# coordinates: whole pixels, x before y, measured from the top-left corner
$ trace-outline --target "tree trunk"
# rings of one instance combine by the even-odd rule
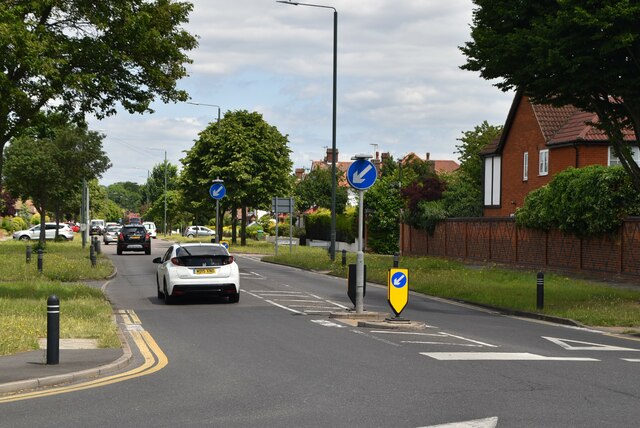
[[[232,205],[231,210],[232,233],[232,244],[236,244],[237,242],[237,207],[234,205]]]
[[[242,206],[241,221],[241,246],[246,246],[246,238],[247,212],[247,208],[246,206]]]
[[[44,206],[37,206],[36,209],[37,211],[40,215],[40,228],[39,241],[38,245],[39,247],[44,249],[44,248],[46,244],[45,238],[46,240],[46,212],[44,208]]]

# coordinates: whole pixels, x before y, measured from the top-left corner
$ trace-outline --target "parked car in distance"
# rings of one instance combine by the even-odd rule
[[[117,254],[122,255],[123,251],[144,251],[147,255],[151,254],[151,239],[150,235],[144,226],[140,225],[126,225],[121,228],[118,236],[117,249]]]
[[[184,236],[192,238],[192,237],[209,236],[215,236],[215,230],[209,228],[204,226],[190,226],[185,229]]]
[[[45,239],[54,239],[56,234],[56,229],[58,229],[58,235],[65,240],[74,240],[74,233],[69,225],[63,223],[56,225],[56,223],[45,223]],[[13,234],[13,239],[25,241],[30,240],[38,240],[40,236],[41,225],[36,225],[29,229],[18,231]]]
[[[67,222],[69,223],[66,223],[71,229],[74,233],[76,233],[80,231],[80,225],[76,223],[72,222]]]
[[[153,262],[158,264],[156,277],[158,298],[163,299],[168,304],[172,303],[176,297],[185,295],[206,296],[227,296],[230,303],[238,303],[240,296],[240,278],[238,266],[233,257],[223,245],[212,243],[173,243],[162,257],[155,258]]]
[[[90,227],[89,232],[90,235],[101,235],[104,233],[105,225],[105,221],[101,219],[92,219],[90,223]]]
[[[117,243],[118,241],[119,234],[122,227],[121,225],[117,224],[111,224],[107,226],[103,235],[103,241],[106,246],[110,243],[115,242]]]
[[[156,226],[154,222],[144,222],[143,225],[148,231],[149,232],[151,237],[155,239],[156,237],[157,239],[157,230]]]

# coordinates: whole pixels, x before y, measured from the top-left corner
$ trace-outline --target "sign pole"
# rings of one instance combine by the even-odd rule
[[[363,241],[363,232],[362,234],[363,226],[363,202],[364,190],[359,190],[359,210],[358,233],[358,248],[356,262],[356,313],[359,314],[363,312],[364,286],[364,264]]]
[[[220,242],[219,237],[219,232],[221,229],[219,225],[219,199],[216,199],[216,230],[215,243],[219,243]]]

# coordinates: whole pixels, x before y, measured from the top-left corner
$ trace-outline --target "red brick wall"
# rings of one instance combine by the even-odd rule
[[[582,239],[556,231],[545,232],[521,228],[517,228],[513,218],[480,218],[476,219],[450,219],[438,224],[433,235],[414,229],[407,225],[402,225],[401,248],[402,255],[423,255],[527,266],[536,269],[548,268],[554,270],[584,273],[610,274],[628,276],[640,279],[640,218],[628,218],[617,232],[598,237]]]

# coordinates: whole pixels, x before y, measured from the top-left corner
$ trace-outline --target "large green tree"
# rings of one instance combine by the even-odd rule
[[[268,124],[259,113],[240,110],[226,113],[220,123],[212,123],[200,133],[198,139],[182,161],[184,166],[181,179],[184,196],[188,207],[201,215],[208,213],[207,219],[212,217],[215,210],[215,204],[208,192],[213,179],[219,178],[223,180],[227,191],[225,196],[220,202],[223,209],[231,208],[233,214],[237,208],[242,208],[241,235],[241,244],[246,245],[246,208],[269,208],[272,197],[290,196],[292,183],[291,172],[292,164],[287,136],[280,133],[276,127]],[[235,223],[233,238],[235,240]]]
[[[117,182],[107,186],[106,189],[108,198],[122,208],[128,211],[139,212],[142,202],[142,186],[134,182],[127,181],[129,182]]]
[[[331,168],[315,168],[301,180],[297,182],[293,190],[297,210],[304,211],[313,207],[325,208],[330,209],[331,205],[332,189]],[[336,189],[336,213],[341,215],[344,211],[348,200],[348,189],[339,185]],[[340,171],[336,171],[336,179],[338,183],[344,174]]]
[[[473,13],[472,40],[460,48],[467,57],[467,63],[461,68],[479,72],[485,79],[500,79],[495,85],[505,91],[514,89],[532,97],[533,101],[558,106],[572,104],[586,111],[597,113],[599,120],[598,126],[606,133],[625,170],[631,177],[635,188],[640,192],[640,170],[624,140],[624,128],[633,130],[637,138],[640,134],[640,33],[637,26],[640,21],[640,2],[613,0],[550,0],[528,1],[498,0],[473,0],[477,7]]]
[[[101,176],[110,166],[109,160],[102,148],[103,135],[74,125],[68,125],[63,127],[43,128],[13,140],[4,153],[6,162],[5,175],[6,186],[11,194],[24,200],[31,199],[42,219],[46,217],[47,210],[55,210],[59,222],[63,200],[80,191],[82,181],[94,179]],[[44,245],[44,228],[42,228],[40,237],[41,245]]]
[[[60,0],[56,1],[5,1],[0,4],[0,124],[0,153],[9,141],[19,136],[39,118],[41,110],[62,111],[81,119],[85,113],[93,113],[99,118],[115,114],[117,104],[129,111],[140,113],[151,111],[150,104],[157,96],[164,102],[188,99],[187,93],[176,88],[176,81],[187,74],[183,64],[191,62],[185,53],[197,46],[196,39],[181,27],[186,21],[193,6],[189,3],[170,0],[130,0],[108,1],[78,0]],[[3,164],[0,156],[0,178]]]

